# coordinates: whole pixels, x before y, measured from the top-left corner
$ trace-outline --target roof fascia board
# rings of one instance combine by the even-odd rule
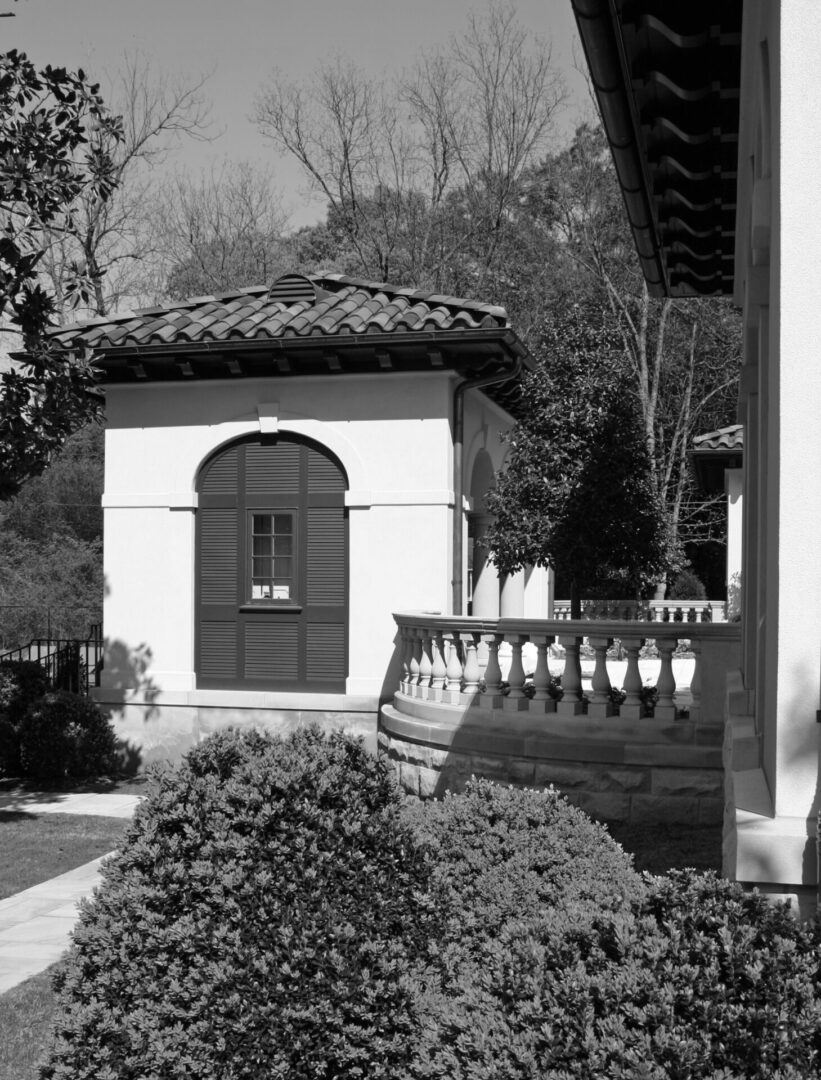
[[[392,347],[423,346],[462,346],[496,344],[510,355],[521,357],[526,366],[533,366],[533,361],[528,351],[511,328],[471,329],[379,334],[375,333],[301,338],[297,337],[216,340],[172,343],[157,342],[140,345],[85,347],[93,356],[117,358],[157,358],[196,354],[269,351],[286,353],[311,352],[332,350],[338,352],[388,350]],[[19,353],[13,357],[25,361],[27,354]]]
[[[653,208],[652,190],[643,155],[640,151],[639,127],[633,95],[628,90],[630,78],[615,0],[571,0],[603,124],[610,146],[626,209],[645,278],[652,295],[672,295]]]

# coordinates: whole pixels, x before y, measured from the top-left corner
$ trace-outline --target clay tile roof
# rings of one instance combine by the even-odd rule
[[[744,440],[743,436],[744,430],[743,425],[735,424],[693,438],[693,446],[695,450],[713,451],[730,450],[739,450],[743,449]]]
[[[265,285],[213,295],[194,297],[167,307],[152,307],[125,314],[95,318],[61,327],[53,332],[56,342],[68,348],[92,347],[100,351],[126,347],[155,346],[160,349],[179,342],[189,345],[242,339],[318,337],[345,334],[409,333],[448,330],[458,331],[509,327],[505,309],[456,297],[362,280],[337,273],[319,276],[286,275],[273,285],[274,298]],[[292,303],[288,288],[292,282],[294,290]],[[314,301],[305,298],[313,291]]]

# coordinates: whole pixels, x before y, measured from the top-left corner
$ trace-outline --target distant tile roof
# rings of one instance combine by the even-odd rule
[[[699,451],[735,451],[743,449],[744,441],[743,435],[744,431],[742,424],[735,424],[693,438],[693,449]]]
[[[698,484],[706,494],[721,493],[725,487],[725,470],[741,467],[743,460],[744,425],[735,424],[693,438],[692,447],[688,456]]]
[[[505,328],[509,325],[505,308],[444,295],[361,280],[338,274],[317,277],[287,275],[272,286],[261,286],[230,291],[219,295],[194,297],[168,306],[142,309],[131,313],[99,317],[59,328],[54,333],[55,340],[69,348],[85,347],[104,350],[133,346],[172,345],[291,338],[327,338],[340,335],[384,334]]]

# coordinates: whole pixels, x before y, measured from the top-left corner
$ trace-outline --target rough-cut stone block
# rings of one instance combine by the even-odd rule
[[[534,782],[537,787],[545,787],[551,785],[568,790],[588,788],[590,781],[590,769],[583,766],[562,765],[551,762],[536,762],[534,772]]]
[[[474,775],[499,780],[507,778],[507,770],[508,768],[507,759],[499,757],[477,756],[472,756],[471,763],[471,770]]]
[[[442,795],[446,791],[457,793],[463,791],[470,776],[468,772],[457,764],[449,764],[440,771],[436,796]]]
[[[647,795],[638,794],[631,796],[631,820],[636,823],[647,824],[675,823],[682,824],[695,824],[698,820],[698,799],[693,797],[687,798],[683,797]]]
[[[649,771],[640,769],[603,769],[591,776],[591,787],[598,791],[607,791],[628,793],[633,792],[650,792],[650,776]]]
[[[409,794],[418,795],[419,791],[419,767],[405,762],[399,762],[399,783],[401,788]]]
[[[432,747],[427,745],[407,742],[402,744],[402,758],[412,764],[428,768],[440,768],[446,762],[450,751],[437,747]]]
[[[442,793],[441,773],[436,769],[422,767],[419,769],[418,786],[418,793],[421,798],[426,799],[435,797]]]
[[[652,794],[662,796],[678,796],[723,797],[723,774],[720,770],[664,768],[652,768]]]
[[[521,786],[534,786],[534,781],[535,765],[534,761],[526,759],[512,759],[509,764],[508,774],[511,782]]]

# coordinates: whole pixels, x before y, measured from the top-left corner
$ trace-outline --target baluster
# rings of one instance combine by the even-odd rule
[[[694,655],[695,660],[693,676],[691,681],[690,690],[692,701],[689,710],[690,720],[697,724],[700,720],[701,716],[701,677],[702,645],[701,640],[691,639],[690,644],[690,648]]]
[[[592,681],[592,693],[588,709],[588,716],[599,718],[605,718],[615,714],[616,709],[611,697],[611,683],[607,669],[607,651],[612,643],[612,638],[598,637],[589,637],[589,642],[595,653],[595,666]]]
[[[491,708],[499,706],[503,699],[501,695],[501,670],[498,656],[500,644],[504,636],[500,634],[491,634],[486,636],[488,648],[488,658],[485,670],[485,685],[486,691],[482,698],[482,705]]]
[[[562,636],[558,639],[565,649],[565,663],[562,678],[563,696],[557,704],[557,714],[571,716],[582,714],[583,710],[581,670],[579,650],[582,639],[576,635]]]
[[[676,685],[672,665],[672,657],[677,642],[673,639],[656,639],[656,644],[661,660],[660,670],[657,685],[658,697],[654,712],[655,719],[666,721],[676,719],[676,708],[674,700],[674,696]]]
[[[533,677],[534,694],[533,701],[538,702],[545,712],[555,711],[555,703],[548,690],[550,683],[550,675],[548,661],[548,649],[555,639],[553,635],[531,636],[537,650],[537,659]]]
[[[413,650],[412,645],[411,633],[408,628],[403,626],[401,629],[402,653],[402,672],[400,678],[400,692],[408,693],[411,679],[411,666]]]
[[[420,631],[421,636],[422,650],[420,661],[419,682],[420,697],[427,699],[429,695],[431,677],[433,664],[432,661],[432,648],[430,632],[426,629]]]
[[[411,629],[409,633],[411,641],[410,680],[409,693],[413,696],[417,696],[421,675],[421,667],[422,643],[420,633],[417,629]]]
[[[431,689],[436,690],[443,690],[445,685],[446,669],[446,664],[444,656],[444,646],[443,635],[441,631],[434,631],[431,635],[432,662],[431,675]]]
[[[645,639],[632,637],[622,637],[622,644],[627,654],[627,665],[624,682],[625,699],[620,708],[620,717],[627,719],[641,719],[643,708],[642,701],[640,696],[643,684],[638,664],[638,654]]]
[[[463,668],[460,652],[460,641],[458,633],[448,632],[445,636],[447,648],[446,684],[449,693],[458,695],[452,700],[456,701],[461,691]]]
[[[479,689],[480,668],[478,657],[479,634],[472,632],[461,634],[461,640],[464,646],[465,656],[463,672],[464,682],[464,693],[473,695],[478,693]]]
[[[516,711],[527,709],[529,705],[529,700],[524,693],[525,675],[522,659],[522,648],[528,639],[527,635],[521,635],[513,634],[508,637],[512,652],[510,669],[508,674],[509,692],[504,701],[504,708]]]

